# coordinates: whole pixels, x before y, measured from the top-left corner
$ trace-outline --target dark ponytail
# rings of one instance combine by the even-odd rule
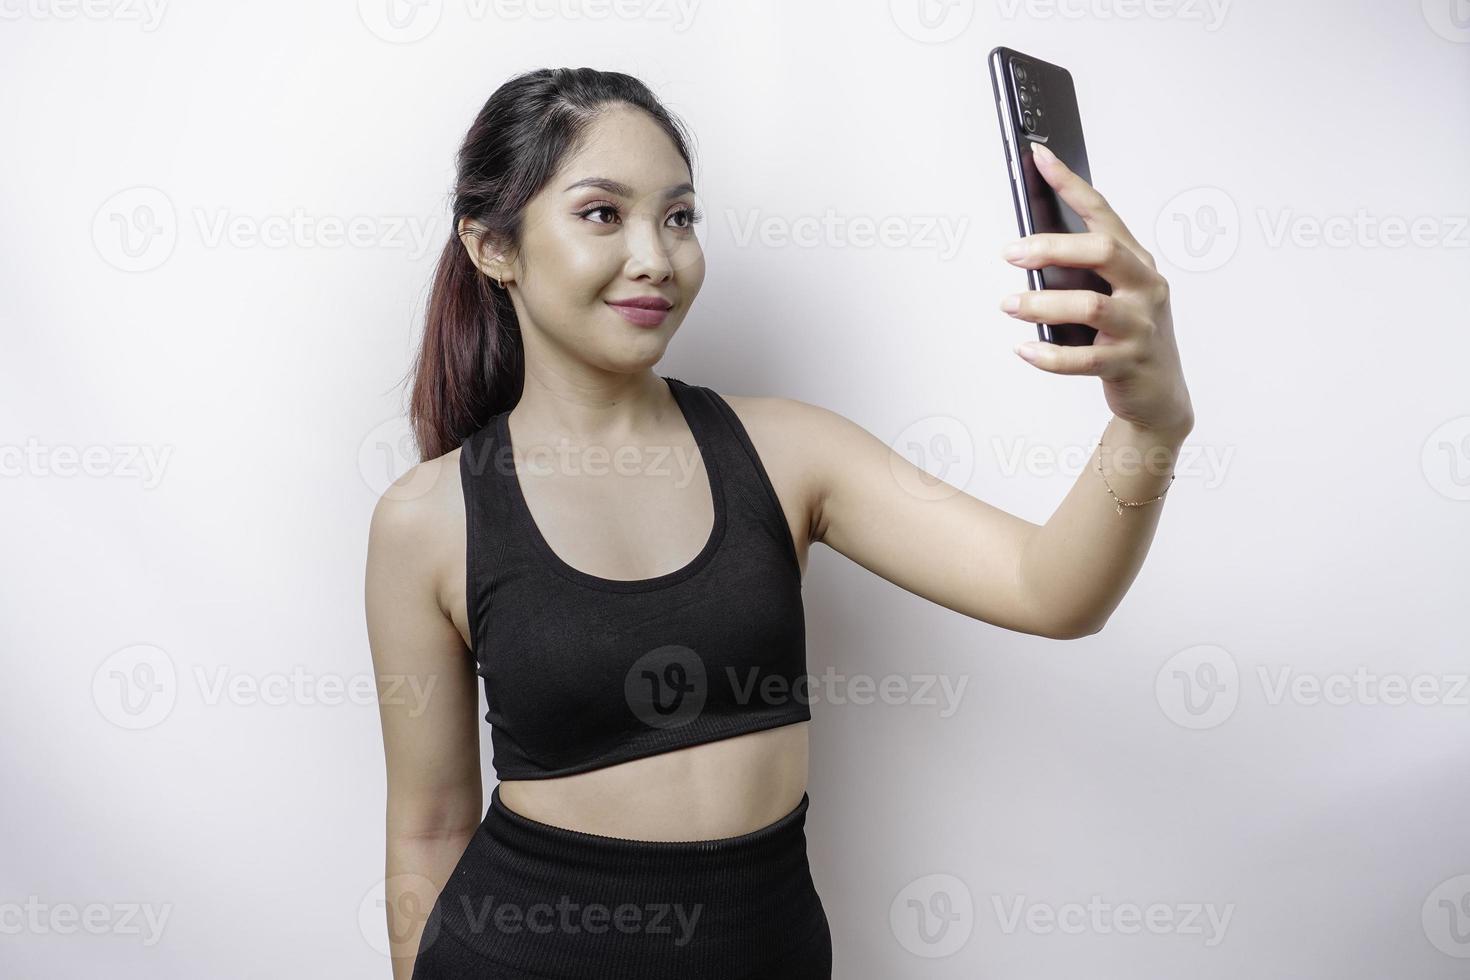
[[[686,131],[641,81],[626,74],[585,68],[539,69],[516,76],[499,87],[482,107],[458,151],[450,237],[440,256],[428,304],[424,336],[414,364],[409,416],[421,459],[434,459],[458,447],[463,440],[518,400],[525,372],[519,325],[510,296],[475,266],[457,234],[461,219],[470,218],[484,226],[486,238],[501,244],[508,259],[519,253],[525,207],[550,179],[602,108],[619,102],[644,110],[664,129],[693,173]]]

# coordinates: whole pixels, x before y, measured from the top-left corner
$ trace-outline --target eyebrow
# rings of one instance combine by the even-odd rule
[[[632,188],[618,181],[606,178],[590,177],[578,181],[566,187],[564,191],[571,191],[584,187],[594,187],[622,197],[629,198],[636,196]],[[695,188],[688,182],[672,186],[663,191],[665,199],[672,199],[686,193],[695,193]]]

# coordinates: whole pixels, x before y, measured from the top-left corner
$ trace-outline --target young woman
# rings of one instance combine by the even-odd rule
[[[680,126],[641,82],[620,73],[566,69],[533,71],[506,82],[484,105],[460,148],[453,208],[456,231],[439,261],[412,398],[412,420],[424,461],[382,497],[371,523],[366,599],[387,760],[387,901],[397,978],[830,978],[832,936],[806,860],[808,702],[801,586],[809,546],[818,540],[900,587],[987,623],[1060,640],[1097,632],[1133,581],[1153,535],[1175,452],[1194,423],[1170,321],[1167,286],[1147,254],[1096,192],[1057,161],[1041,161],[1046,177],[1092,229],[1087,234],[1031,236],[1008,258],[1018,266],[1069,265],[1097,269],[1113,293],[1025,292],[1004,308],[1023,321],[1089,323],[1101,332],[1092,348],[1037,346],[1028,358],[1043,371],[1100,376],[1113,416],[1089,467],[1044,527],[1014,517],[958,490],[935,500],[923,473],[844,416],[794,399],[728,396],[654,371],[699,292],[704,273],[688,143]],[[482,812],[476,676],[483,677],[498,783]],[[1153,456],[1125,466],[1124,448]]]

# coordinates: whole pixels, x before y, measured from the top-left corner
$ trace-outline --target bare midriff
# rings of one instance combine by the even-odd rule
[[[776,822],[798,806],[807,787],[809,722],[804,721],[670,751],[567,776],[527,780],[504,780],[499,783],[501,801],[511,810],[539,822],[587,833],[636,840],[707,840],[741,835]]]

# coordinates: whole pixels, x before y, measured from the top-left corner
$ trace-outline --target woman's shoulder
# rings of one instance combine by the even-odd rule
[[[722,395],[740,422],[778,494],[799,527],[807,528],[797,541],[812,541],[821,519],[821,505],[830,478],[827,460],[834,442],[840,442],[856,424],[837,413],[818,405],[791,397]]]
[[[832,436],[855,423],[836,412],[822,406],[787,396],[722,395],[754,440],[756,436],[755,430],[760,430],[765,440],[775,445],[807,446],[809,451],[812,442]]]
[[[462,544],[465,525],[464,499],[460,475],[461,448],[457,447],[444,455],[418,463],[400,476],[380,494],[371,518],[368,547],[376,556],[401,565],[406,571],[416,570],[438,579],[442,556],[453,554],[458,542]]]
[[[820,540],[825,521],[824,506],[835,487],[873,478],[872,474],[888,474],[894,463],[894,448],[855,420],[831,409],[792,397],[731,395],[724,398],[740,420],[776,485],[784,486],[800,499],[809,516],[813,540]]]

